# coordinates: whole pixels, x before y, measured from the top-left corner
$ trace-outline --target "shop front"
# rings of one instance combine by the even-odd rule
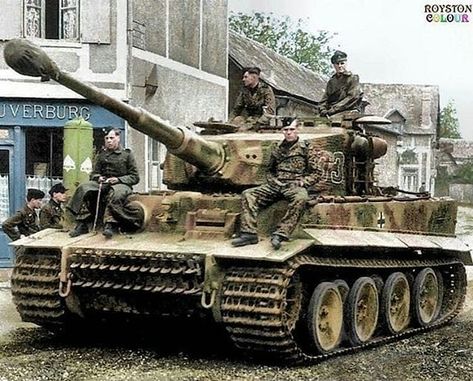
[[[125,130],[125,121],[101,107],[78,100],[12,99],[0,98],[0,267],[8,267],[12,265],[13,257],[12,249],[7,244],[11,241],[3,232],[1,225],[5,219],[25,204],[26,188],[37,188],[43,190],[46,194],[53,184],[62,181],[63,173],[63,147],[64,125],[70,120],[81,117],[93,125],[94,137],[94,150],[100,149],[103,142],[103,129],[112,126]]]

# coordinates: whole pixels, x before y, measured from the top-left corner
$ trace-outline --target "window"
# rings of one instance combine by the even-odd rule
[[[25,28],[25,33],[27,37],[32,37],[50,39],[77,40],[79,36],[79,0],[25,0],[25,14],[24,18]]]

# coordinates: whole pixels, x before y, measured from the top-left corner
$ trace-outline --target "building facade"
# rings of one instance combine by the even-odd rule
[[[193,121],[213,117],[223,119],[227,114],[227,0],[0,0],[3,11],[0,15],[0,51],[4,48],[5,42],[13,38],[27,38],[41,46],[63,70],[82,80],[95,85],[109,95],[156,114],[176,125],[191,126]],[[102,129],[109,126],[122,128],[123,144],[132,148],[138,161],[141,181],[134,189],[142,192],[162,187],[159,167],[165,151],[158,143],[131,128],[124,120],[84,99],[75,93],[53,82],[40,83],[39,79],[21,76],[9,68],[1,58],[0,66],[0,222],[24,204],[26,188],[37,187],[47,191],[54,182],[62,181],[63,150],[62,141],[64,124],[69,120],[79,116],[93,124],[96,150],[101,146],[103,138]],[[11,264],[12,255],[7,246],[8,238],[0,231],[0,265]]]

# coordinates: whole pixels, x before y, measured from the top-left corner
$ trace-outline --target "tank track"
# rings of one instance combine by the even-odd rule
[[[61,326],[65,323],[67,315],[64,303],[59,294],[60,252],[50,251],[38,249],[34,251],[17,251],[16,263],[12,273],[11,282],[11,288],[14,302],[23,321],[30,322],[40,325],[47,326],[52,328]]]
[[[352,260],[314,257],[306,255],[299,255],[281,267],[233,267],[226,272],[220,298],[221,315],[226,329],[235,346],[247,354],[289,364],[295,364],[303,362],[315,362],[339,355],[397,340],[412,334],[430,330],[445,324],[455,317],[461,310],[466,292],[466,276],[464,266],[457,261],[439,260],[394,260],[366,259]],[[363,270],[390,269],[410,270],[414,268],[431,267],[441,271],[445,280],[444,285],[444,296],[439,317],[433,324],[426,328],[418,328],[412,327],[397,335],[375,337],[366,344],[352,347],[342,346],[327,354],[319,354],[307,349],[303,338],[299,337],[295,329],[295,324],[301,311],[299,291],[301,287],[297,274],[298,269],[306,266],[332,268],[350,268]]]
[[[76,249],[71,255],[70,270],[73,290],[80,298],[84,314],[121,313],[140,315],[191,316],[200,302],[200,298],[204,276],[204,257],[197,255],[171,254],[167,253],[129,251],[125,252],[114,250]],[[175,303],[175,299],[178,294],[181,298],[179,303]]]

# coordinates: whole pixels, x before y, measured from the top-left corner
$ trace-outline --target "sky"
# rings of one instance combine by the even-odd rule
[[[277,15],[288,16],[295,21],[302,18],[307,31],[315,33],[321,29],[336,34],[330,42],[331,49],[338,49],[347,52],[349,69],[360,76],[360,81],[368,83],[413,84],[439,85],[441,108],[450,100],[454,101],[457,111],[462,137],[473,141],[473,13],[466,12],[469,22],[456,23],[440,22],[427,22],[425,10],[426,5],[454,4],[471,5],[473,1],[448,0],[262,0],[229,0],[229,11],[250,13],[254,11],[271,12]]]

